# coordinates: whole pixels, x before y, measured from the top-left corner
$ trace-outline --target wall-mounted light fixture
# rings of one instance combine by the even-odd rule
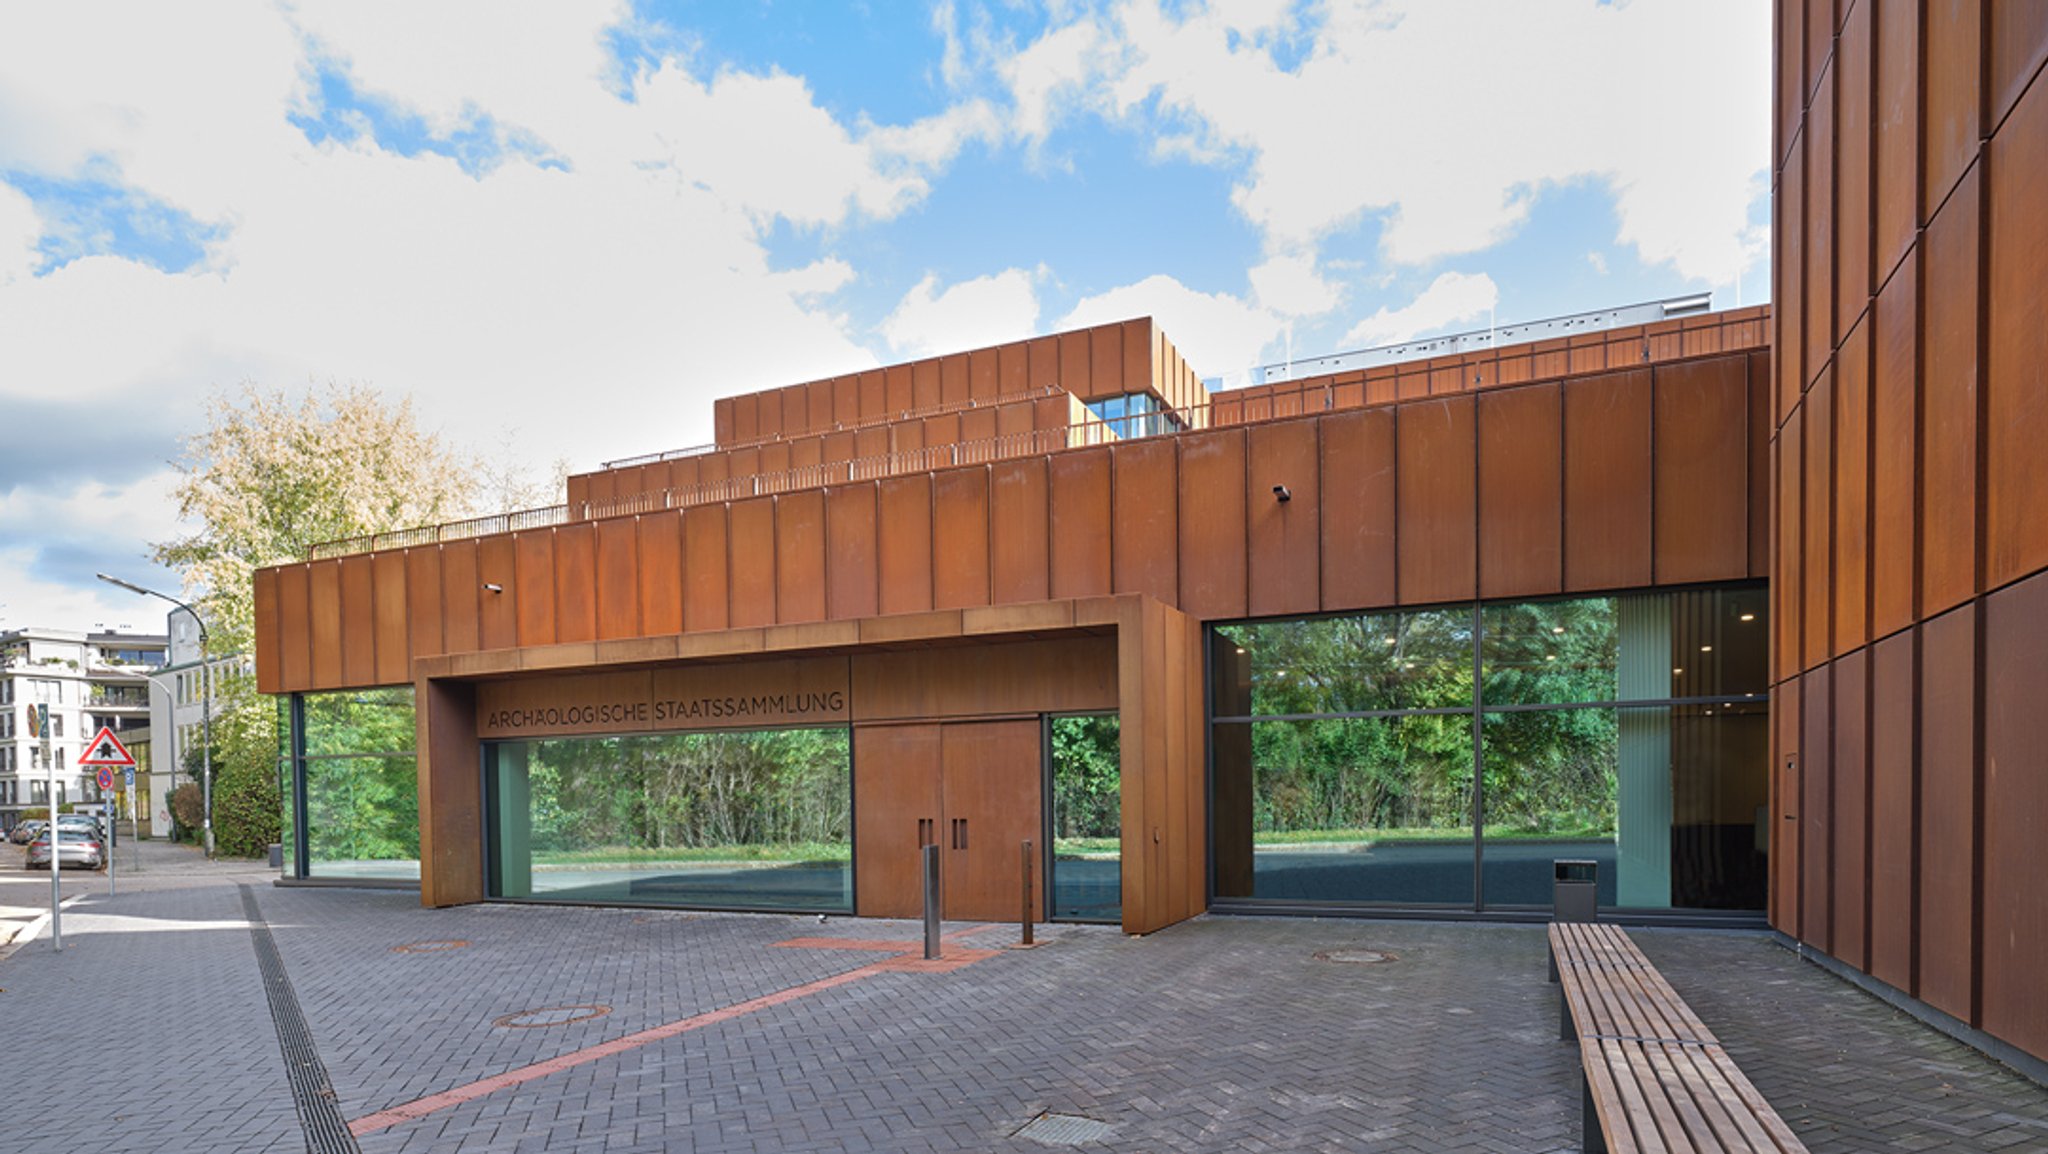
[[[495,594],[501,594],[503,591],[503,586],[495,583],[486,583],[481,587],[485,590]]]
[[[1291,493],[1286,485],[1282,484],[1272,486],[1272,491],[1279,502],[1284,503],[1291,500]]]

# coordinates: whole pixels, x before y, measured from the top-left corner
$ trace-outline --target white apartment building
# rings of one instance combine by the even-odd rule
[[[149,719],[152,749],[150,772],[138,784],[138,801],[145,804],[137,812],[139,835],[147,837],[169,837],[172,822],[168,800],[174,785],[197,779],[185,763],[191,752],[203,746],[206,717],[207,669],[203,661],[200,630],[191,613],[181,607],[167,614],[167,660],[152,675]],[[245,655],[212,656],[211,663],[213,705],[217,712],[231,679],[253,676],[253,668]]]
[[[166,662],[166,636],[24,628],[0,632],[0,828],[11,828],[27,808],[46,806],[49,779],[41,742],[33,737],[29,713],[39,704],[50,707],[50,757],[57,769],[57,804],[96,804],[103,801],[93,770],[77,765],[81,750],[103,724],[118,734],[140,732],[149,725],[151,708],[150,675]]]

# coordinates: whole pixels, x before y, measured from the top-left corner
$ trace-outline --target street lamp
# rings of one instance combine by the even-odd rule
[[[178,599],[162,593],[104,573],[99,573],[95,576],[102,581],[141,595],[158,598],[185,610],[191,615],[199,631],[203,705],[202,710],[202,773],[203,841],[205,854],[210,858],[214,856],[215,844],[212,824],[211,787],[211,673],[208,645],[208,632],[204,620],[194,607]]]

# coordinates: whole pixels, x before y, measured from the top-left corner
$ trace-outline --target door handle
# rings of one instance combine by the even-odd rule
[[[956,818],[951,820],[950,830],[951,848],[957,850],[964,850],[968,848],[968,836],[967,819],[961,818]]]
[[[917,843],[920,848],[935,845],[934,827],[934,819],[917,819]]]

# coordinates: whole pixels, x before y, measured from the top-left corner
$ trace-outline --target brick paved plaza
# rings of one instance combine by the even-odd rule
[[[1015,950],[1016,928],[951,925],[947,964],[925,966],[910,922],[487,905],[426,912],[411,892],[274,888],[248,869],[164,860],[109,900],[101,875],[69,877],[64,952],[52,953],[45,933],[0,962],[0,1082],[9,1104],[0,1150],[242,1151],[307,1149],[244,901],[255,899],[333,1092],[308,1114],[349,1122],[361,1151],[492,1150],[1048,1150],[1016,1133],[1046,1111],[1107,1123],[1099,1150],[1576,1150],[1580,1096],[1574,1048],[1557,1040],[1557,993],[1547,982],[1539,927],[1206,917],[1139,940],[1105,927],[1041,927],[1039,948]],[[1813,1150],[2048,1150],[2048,1091],[1887,1007],[1756,934],[1643,930],[1637,938]],[[0,906],[20,911],[48,898],[47,878],[22,873],[10,858],[0,870]],[[32,1027],[54,1021],[66,1037],[54,1064]]]

